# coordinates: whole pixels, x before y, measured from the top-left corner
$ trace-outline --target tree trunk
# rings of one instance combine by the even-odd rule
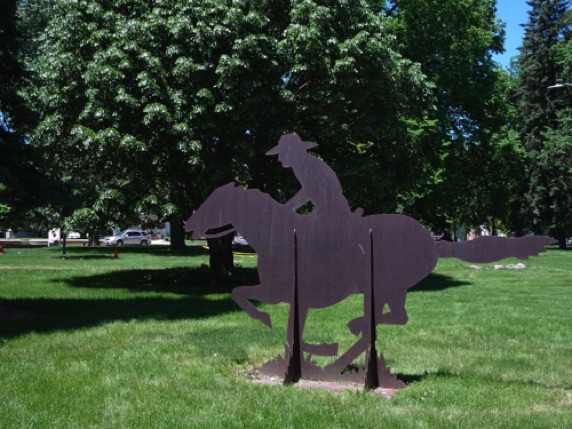
[[[234,266],[232,248],[232,242],[234,237],[234,233],[229,233],[229,234],[216,238],[208,238],[207,242],[209,249],[209,262],[211,270],[216,271],[234,271]],[[228,226],[215,229],[208,230],[206,234],[216,234],[230,228]]]
[[[170,251],[183,251],[186,249],[185,238],[182,219],[180,215],[173,215],[170,219],[170,229],[171,233],[170,242]]]
[[[62,236],[62,257],[64,260],[67,256],[67,232],[64,232]]]
[[[564,250],[567,248],[566,239],[567,233],[566,228],[560,227],[556,227],[551,231],[552,235],[553,238],[558,242],[558,246],[560,250]]]
[[[100,242],[99,237],[91,237],[91,235],[88,239],[88,247],[96,247],[100,246]]]
[[[88,247],[96,247],[100,246],[99,232],[96,230],[90,230],[88,234]]]
[[[558,240],[558,245],[560,250],[566,250],[567,246],[566,241],[566,237],[564,233],[560,234],[557,235],[559,236],[555,238]]]

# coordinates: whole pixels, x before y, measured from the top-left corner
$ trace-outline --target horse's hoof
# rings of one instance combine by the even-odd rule
[[[268,313],[261,313],[257,318],[265,325],[270,328],[272,328],[272,324],[271,319]]]
[[[397,325],[403,325],[407,323],[408,317],[406,313],[402,312],[396,313],[390,312],[380,316],[378,320],[378,324]]]
[[[303,342],[302,347],[304,351],[309,353],[313,355],[324,356],[337,356],[338,352],[338,343],[330,343],[312,344]]]
[[[360,335],[363,331],[364,318],[363,317],[359,317],[354,319],[347,323],[347,326],[352,333],[352,334],[357,335],[355,336]]]

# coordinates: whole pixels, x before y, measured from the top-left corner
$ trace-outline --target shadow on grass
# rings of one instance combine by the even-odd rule
[[[206,266],[197,267],[162,269],[140,269],[117,271],[88,276],[78,276],[65,279],[66,283],[75,288],[110,289],[125,289],[135,292],[148,292],[175,294],[180,296],[133,297],[122,299],[70,299],[34,298],[2,300],[0,307],[15,311],[15,317],[6,319],[0,318],[0,338],[6,339],[32,332],[48,332],[56,330],[72,330],[95,326],[114,321],[129,321],[135,319],[175,320],[182,319],[200,319],[240,310],[229,295],[233,287],[259,284],[256,268],[238,268],[231,274],[214,273]],[[410,290],[414,292],[425,291],[437,291],[471,284],[438,274],[433,274]],[[208,295],[224,295],[216,299],[209,299]],[[417,381],[414,374],[408,381]]]
[[[103,257],[109,257],[117,249],[120,254],[146,255],[175,257],[179,256],[183,257],[196,256],[208,256],[209,252],[206,243],[195,242],[197,244],[187,245],[183,250],[172,250],[169,245],[162,245],[139,246],[135,245],[117,246],[103,246],[93,247],[73,245],[67,247],[68,255],[70,255],[74,258],[90,257],[86,255],[100,255]],[[256,253],[254,249],[247,245],[233,244],[233,252],[244,253],[255,255]]]
[[[52,259],[56,259],[75,260],[96,260],[109,259],[109,255],[81,255],[83,256],[73,255],[74,256],[66,255],[65,257],[60,255],[61,256],[53,256]]]
[[[259,284],[256,268],[237,268],[231,273],[222,273],[214,272],[204,265],[199,267],[172,268],[159,270],[155,269],[138,269],[114,271],[96,275],[72,277],[66,281],[70,286],[78,288],[107,289],[127,289],[133,291],[171,293],[195,296],[218,294],[229,294],[234,287],[255,285]]]
[[[74,257],[85,257],[89,255],[95,255],[110,256],[117,249],[120,254],[135,254],[133,255],[143,254],[157,256],[167,256],[171,257],[176,256],[182,256],[186,257],[191,256],[195,256],[208,255],[208,250],[197,244],[188,246],[184,250],[178,251],[172,251],[168,245],[133,246],[100,246],[96,247],[80,246],[68,246],[67,252]]]
[[[395,375],[398,379],[402,381],[408,386],[413,383],[421,382],[428,378],[443,379],[460,379],[461,375],[441,370],[435,371],[426,371],[421,374],[408,374],[396,373]]]
[[[430,275],[414,286],[408,290],[411,292],[416,292],[437,291],[464,286],[467,286],[472,284],[471,282],[461,281],[445,275],[432,273]]]
[[[0,322],[0,338],[6,339],[32,332],[48,332],[58,330],[73,330],[101,325],[105,323],[117,321],[128,321],[136,319],[172,320],[187,319],[201,319],[239,310],[238,306],[230,299],[210,300],[206,298],[196,296],[176,299],[160,298],[102,299],[49,299],[45,298],[2,300],[2,307],[10,309],[17,309],[23,316],[16,314],[12,320]]]
[[[419,382],[421,381],[429,375],[429,372],[425,372],[422,374],[403,374],[399,373],[395,374],[398,379],[402,381],[407,385],[411,384],[412,383]]]
[[[259,284],[255,268],[237,268],[232,274],[212,273],[208,267],[193,267],[158,270],[146,270],[142,269],[118,271],[98,275],[73,277],[65,280],[71,287],[101,289],[128,289],[135,292],[154,292],[182,295],[178,297],[165,296],[118,299],[68,299],[64,297],[60,299],[39,298],[35,299],[5,299],[0,302],[0,313],[10,313],[9,317],[4,318],[0,317],[0,337],[5,339],[33,332],[48,332],[56,330],[72,330],[100,325],[104,323],[137,319],[171,320],[186,319],[200,319],[240,310],[228,294],[236,286]],[[214,294],[225,295],[214,300],[206,297]]]
[[[555,389],[554,382],[539,380],[531,380],[526,377],[523,379],[502,379],[492,374],[482,374],[468,368],[459,372],[455,372],[443,370],[431,371],[427,371],[422,374],[396,374],[396,376],[407,384],[424,381],[426,379],[430,379],[448,382],[470,383],[474,386],[481,386],[486,385],[488,389],[496,384],[501,384],[506,387],[516,387],[525,390],[529,390],[530,388]],[[561,387],[569,390],[570,386],[564,385]]]
[[[190,295],[202,295],[226,293],[230,293],[233,288],[239,286],[251,286],[259,284],[257,269],[253,268],[238,267],[231,273],[222,273],[214,272],[205,266],[196,267],[174,268],[160,270],[152,269],[137,269],[109,272],[102,274],[85,277],[75,277],[65,281],[73,287],[104,289],[128,289],[133,291],[152,292],[163,292]],[[409,292],[436,291],[470,285],[470,282],[461,281],[445,275],[432,273],[419,283],[411,288]]]

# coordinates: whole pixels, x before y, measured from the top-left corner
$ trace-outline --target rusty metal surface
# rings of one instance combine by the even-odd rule
[[[282,137],[268,155],[277,155],[285,168],[292,168],[303,188],[289,201],[282,205],[260,190],[244,188],[231,183],[216,189],[185,224],[185,230],[198,239],[209,229],[230,225],[241,233],[258,254],[259,286],[236,287],[231,293],[235,302],[253,318],[271,327],[270,315],[257,309],[250,300],[273,304],[282,302],[291,304],[285,358],[268,363],[267,369],[283,371],[285,383],[295,383],[300,377],[319,380],[338,379],[343,369],[363,353],[367,352],[365,388],[386,387],[404,387],[403,383],[390,374],[375,348],[375,327],[380,324],[404,324],[408,320],[405,304],[407,290],[431,273],[439,257],[454,257],[470,262],[490,262],[511,256],[524,259],[542,252],[549,240],[544,237],[528,237],[517,239],[486,237],[463,243],[435,242],[430,233],[411,217],[393,214],[362,216],[361,210],[351,211],[336,175],[330,167],[306,151],[318,145],[311,142],[304,142],[294,133]],[[350,295],[364,292],[364,315],[348,322],[348,328],[360,339],[326,368],[315,367],[304,354],[338,356],[338,344],[308,344],[302,339],[308,310],[332,306]],[[308,215],[298,214],[295,210],[309,202],[315,207]]]

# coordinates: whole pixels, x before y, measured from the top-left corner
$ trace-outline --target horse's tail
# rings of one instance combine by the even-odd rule
[[[546,251],[546,246],[551,242],[551,238],[540,236],[535,236],[515,238],[492,236],[486,236],[463,242],[452,242],[440,241],[436,243],[439,255],[439,257],[452,257],[457,258],[466,262],[477,263],[489,263],[510,257],[514,257],[525,260],[530,256],[537,256],[538,254]]]

